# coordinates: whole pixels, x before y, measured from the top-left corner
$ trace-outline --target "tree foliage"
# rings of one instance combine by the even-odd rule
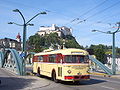
[[[106,49],[104,45],[100,44],[98,45],[90,45],[92,46],[88,47],[94,51],[94,55],[95,55],[97,59],[103,63],[104,63],[105,59],[105,51]]]
[[[38,52],[50,47],[51,45],[55,46],[53,47],[56,48],[58,44],[59,45],[62,46],[63,44],[64,43],[65,43],[65,47],[68,48],[84,48],[78,44],[76,40],[73,36],[69,35],[63,37],[59,37],[57,33],[50,33],[50,34],[43,36],[41,36],[37,34],[34,35],[29,37],[28,41],[31,46],[35,48],[32,49],[32,51]]]
[[[94,54],[98,60],[99,60],[103,63],[105,63],[106,59],[106,55],[109,55],[110,54],[111,56],[112,52],[112,46],[109,46],[100,44],[98,45],[92,45],[87,49],[92,49],[94,53]],[[120,55],[120,48],[116,47],[116,55]]]

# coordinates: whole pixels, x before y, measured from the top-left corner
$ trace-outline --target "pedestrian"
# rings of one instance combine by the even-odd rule
[[[1,85],[1,81],[0,79],[0,83]]]

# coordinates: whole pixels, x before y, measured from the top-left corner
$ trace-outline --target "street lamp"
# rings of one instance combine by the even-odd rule
[[[92,32],[99,32],[107,34],[112,34],[112,38],[113,40],[112,43],[113,41],[112,48],[112,71],[114,76],[116,73],[116,64],[115,60],[116,56],[115,51],[115,34],[118,32],[120,32],[119,27],[120,29],[120,22],[116,23],[118,24],[117,30],[113,32],[109,31],[105,32],[98,30],[92,30]]]
[[[14,24],[19,26],[23,26],[23,41],[22,52],[24,55],[24,56],[23,60],[24,58],[23,63],[23,74],[25,71],[25,64],[26,50],[26,30],[28,25],[31,26],[35,25],[34,24],[30,24],[30,20],[31,21],[36,17],[41,14],[48,14],[45,12],[41,12],[37,14],[27,21],[26,20],[23,15],[21,11],[19,9],[16,9],[12,11],[14,12],[18,12],[22,18],[23,20],[23,24],[19,24],[12,22],[7,23],[10,24]]]

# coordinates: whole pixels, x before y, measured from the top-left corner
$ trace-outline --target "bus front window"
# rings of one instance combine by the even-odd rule
[[[68,63],[77,63],[76,59],[77,61],[76,57],[77,58],[76,56],[68,55],[66,56],[65,57],[65,62]]]
[[[66,55],[65,58],[65,63],[84,63],[85,61],[85,56],[77,55]]]

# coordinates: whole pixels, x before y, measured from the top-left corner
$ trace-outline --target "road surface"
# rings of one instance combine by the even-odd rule
[[[2,84],[0,86],[0,90],[120,90],[120,79],[107,77],[97,76],[91,76],[91,80],[87,81],[84,81],[77,84],[71,83],[73,82],[68,82],[54,83],[54,82],[49,79],[51,78],[41,77],[43,78],[39,77],[33,76],[28,76],[22,77],[24,76],[18,76],[14,75],[3,69],[0,69],[0,79],[2,80]]]

